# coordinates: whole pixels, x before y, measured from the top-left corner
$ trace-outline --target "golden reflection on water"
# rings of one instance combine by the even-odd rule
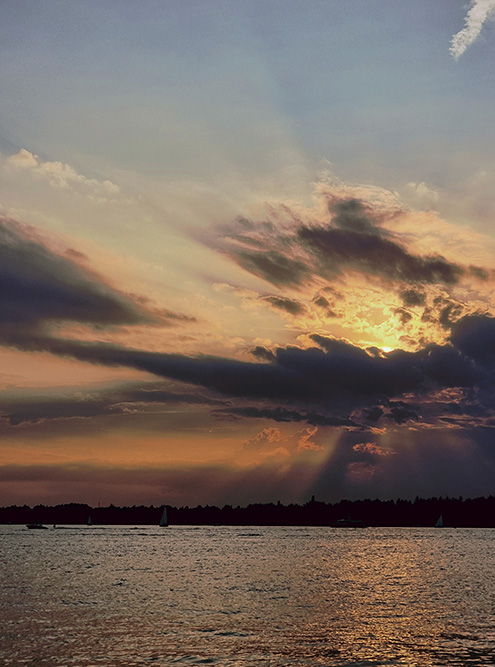
[[[416,667],[495,665],[495,587],[493,539],[495,531],[388,529],[174,527],[165,532],[150,527],[133,531],[123,527],[92,530],[43,531],[37,536],[18,527],[0,527],[5,573],[0,590],[0,665],[59,665],[123,667],[138,665],[173,665],[210,664],[238,667],[323,667],[359,665],[408,665]]]
[[[396,533],[383,531],[380,537],[376,531],[367,530],[348,537],[353,546],[335,558],[335,545],[330,542],[319,544],[312,567],[314,581],[308,578],[306,594],[311,595],[312,609],[306,610],[313,618],[301,629],[294,630],[291,637],[295,646],[304,646],[306,651],[334,657],[332,664],[349,664],[358,660],[414,666],[484,664],[493,665],[495,632],[494,611],[495,581],[493,571],[480,561],[483,552],[476,549],[470,554],[459,551],[458,531],[444,532],[440,546],[434,539],[438,535],[415,531]],[[485,604],[485,615],[490,618],[488,634],[479,636],[474,622],[481,610],[479,593],[488,589],[492,604]],[[473,573],[481,566],[474,591],[465,578],[465,564]],[[482,546],[493,564],[493,558],[487,551],[489,540]],[[471,554],[473,561],[462,562]],[[488,653],[486,642],[491,637]]]

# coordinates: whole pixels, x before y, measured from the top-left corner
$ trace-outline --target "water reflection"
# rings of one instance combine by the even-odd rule
[[[118,667],[151,664],[206,664],[255,666],[409,665],[417,667],[495,664],[495,562],[492,530],[373,529],[273,528],[206,528],[173,527],[165,535],[158,528],[45,531],[29,531],[16,527],[0,527],[5,576],[0,589],[0,663],[7,665],[110,665]]]

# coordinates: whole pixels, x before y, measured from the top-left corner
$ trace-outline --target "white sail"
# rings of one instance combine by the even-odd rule
[[[164,507],[160,522],[160,524],[159,522],[160,527],[167,527],[168,525],[167,512],[166,507]]]
[[[435,525],[435,527],[439,528],[444,526],[443,520],[443,516],[441,515],[440,515]]]

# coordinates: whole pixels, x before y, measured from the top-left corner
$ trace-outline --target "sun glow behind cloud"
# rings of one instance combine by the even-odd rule
[[[379,441],[399,428],[435,429],[444,418],[443,427],[459,427],[461,420],[445,415],[447,404],[424,392],[430,382],[443,382],[443,359],[456,323],[475,311],[492,312],[493,277],[488,269],[469,263],[465,248],[469,233],[455,230],[432,213],[418,213],[404,206],[396,193],[326,180],[315,187],[313,205],[272,200],[260,221],[241,217],[202,234],[199,241],[213,254],[219,252],[250,288],[231,282],[228,270],[201,301],[194,299],[187,315],[158,306],[140,295],[130,293],[90,270],[90,259],[49,234],[13,220],[5,220],[2,252],[6,258],[14,251],[29,262],[4,263],[20,286],[15,309],[4,291],[2,337],[18,348],[17,355],[52,354],[98,365],[106,385],[94,386],[78,396],[49,393],[45,399],[5,392],[3,417],[6,442],[36,434],[38,439],[53,438],[55,443],[77,425],[81,431],[70,452],[84,467],[97,457],[104,464],[135,466],[140,462],[182,470],[193,459],[200,468],[211,465],[252,476],[275,475],[283,487],[302,466],[309,486],[338,454],[339,431],[342,444],[364,430]],[[376,458],[377,447],[353,448],[346,458],[344,480],[360,489],[376,480],[385,462]],[[39,465],[62,464],[57,443],[37,459]],[[115,367],[127,367],[129,381],[137,382],[136,388],[117,387]],[[439,345],[437,361],[422,358],[425,346]],[[25,299],[34,278],[37,286],[36,309]],[[173,380],[173,384],[152,385],[150,374]],[[146,455],[141,457],[135,447],[146,432]],[[161,440],[153,433],[166,429],[166,449],[161,453]],[[213,335],[219,322],[230,321],[222,336]],[[13,447],[3,460],[10,466],[17,462]],[[94,439],[106,432],[101,456]],[[22,275],[22,266],[29,264],[34,275]],[[423,364],[426,379],[413,376]],[[201,318],[193,315],[201,304]],[[258,429],[261,423],[278,425]],[[186,242],[199,243],[195,235]],[[187,456],[180,458],[187,442]],[[431,236],[431,220],[437,232]],[[61,384],[54,375],[54,388]],[[62,172],[72,174],[66,164]]]

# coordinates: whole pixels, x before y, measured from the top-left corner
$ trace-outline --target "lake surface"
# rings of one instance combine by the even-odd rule
[[[21,526],[0,526],[0,665],[66,666],[217,665],[224,667],[308,667],[397,665],[426,666],[495,665],[495,529],[238,527],[80,527],[34,531]]]

